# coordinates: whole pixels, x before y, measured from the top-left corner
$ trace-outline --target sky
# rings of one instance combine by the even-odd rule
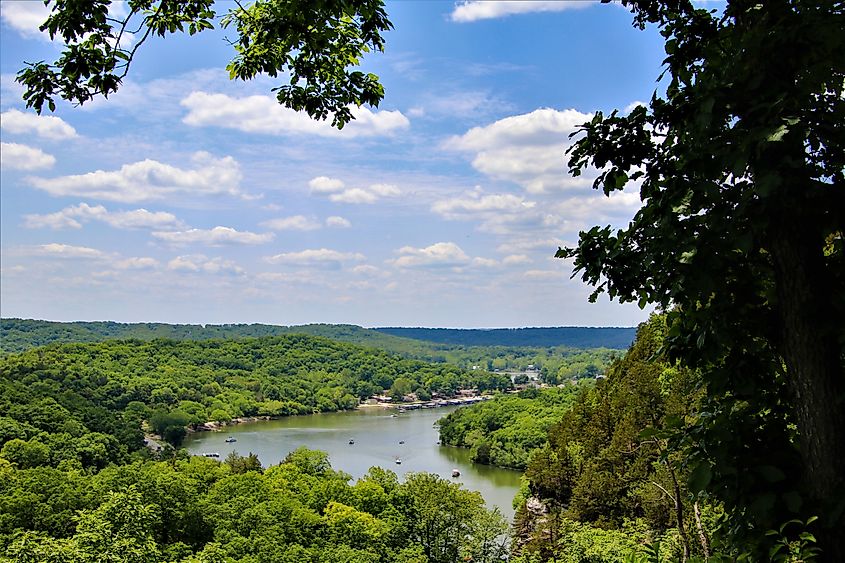
[[[42,2],[1,0],[0,11],[0,134],[2,138],[0,189],[0,313],[4,317],[132,322],[300,324],[322,322],[376,326],[489,327],[560,326],[632,326],[645,319],[649,311],[601,298],[589,304],[590,287],[572,276],[572,263],[553,257],[559,246],[575,245],[579,232],[595,225],[625,227],[641,204],[636,189],[607,197],[591,188],[595,170],[575,179],[568,173],[566,152],[572,133],[596,111],[626,111],[652,97],[665,53],[656,29],[636,30],[624,7],[587,2],[388,2],[387,11],[395,29],[386,34],[386,52],[368,54],[362,69],[378,74],[387,92],[379,107],[355,109],[357,119],[341,131],[279,106],[270,90],[282,80],[229,81],[225,67],[232,55],[224,29],[145,42],[118,94],[77,107],[60,102],[55,113],[39,116],[25,108],[15,76],[25,61],[55,60],[62,46],[36,30],[46,15]],[[220,1],[219,13],[234,5]]]

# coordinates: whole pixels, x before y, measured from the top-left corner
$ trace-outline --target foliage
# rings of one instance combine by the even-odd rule
[[[0,358],[0,413],[0,456],[27,466],[46,464],[56,466],[64,460],[77,460],[85,467],[101,468],[110,462],[126,461],[128,453],[142,448],[141,421],[147,420],[150,428],[172,444],[180,445],[186,426],[247,416],[280,416],[354,409],[360,400],[391,386],[397,379],[409,381],[413,387],[450,396],[460,388],[507,389],[511,381],[505,376],[400,358],[384,352],[302,335],[228,341],[112,341],[90,344],[66,344],[40,348]]]
[[[441,444],[470,448],[473,462],[523,470],[526,466],[531,452],[546,443],[548,429],[560,420],[574,403],[581,388],[588,387],[590,383],[586,382],[577,386],[568,384],[564,387],[524,391],[516,395],[499,395],[492,400],[459,409],[438,420]]]
[[[697,374],[668,362],[660,353],[667,330],[664,316],[655,315],[639,327],[637,338],[628,353],[610,367],[607,379],[597,381],[595,386],[581,389],[559,421],[548,429],[548,443],[532,452],[526,471],[528,491],[521,496],[526,500],[518,509],[515,526],[521,530],[520,543],[525,553],[538,555],[543,560],[555,557],[568,561],[621,561],[626,552],[618,541],[640,543],[659,537],[672,538],[663,545],[669,556],[679,558],[685,552],[700,552],[703,548],[689,537],[698,535],[689,531],[701,528],[708,537],[716,526],[702,517],[700,524],[695,521],[693,504],[705,505],[705,511],[712,512],[713,508],[693,494],[686,484],[690,470],[663,434],[668,428],[694,418],[697,414],[702,395]],[[528,502],[542,502],[546,515],[538,516]],[[636,522],[636,533],[629,527]]]
[[[689,2],[623,0],[635,12],[635,26],[656,25],[665,39],[665,84],[649,102],[626,115],[597,113],[583,128],[571,154],[570,169],[577,176],[590,165],[601,171],[593,185],[607,194],[634,186],[645,203],[627,228],[618,231],[597,227],[581,234],[577,248],[558,251],[558,257],[573,258],[584,280],[612,298],[669,308],[669,355],[702,372],[709,398],[693,428],[681,438],[699,477],[696,484],[726,503],[728,527],[736,538],[764,547],[764,531],[787,519],[819,513],[821,530],[819,545],[833,561],[845,559],[845,524],[842,500],[845,490],[845,428],[841,416],[845,390],[845,203],[845,33],[845,11],[842,2],[812,0],[728,1],[723,13]]]
[[[463,556],[482,562],[501,561],[506,528],[500,514],[486,510],[480,495],[431,474],[409,474],[403,484],[391,471],[374,468],[362,479],[351,485],[347,475],[332,470],[324,453],[299,449],[283,463],[267,470],[239,472],[229,464],[198,457],[166,462],[137,462],[92,473],[41,468],[26,470],[7,468],[0,486],[0,545],[1,561],[62,563],[96,561],[160,563],[228,561],[234,563],[294,562],[427,563],[453,563]],[[37,474],[46,473],[53,484],[51,492],[39,490]],[[34,507],[43,514],[66,515],[63,519],[31,519]],[[79,518],[67,517],[68,512],[79,511]]]
[[[635,329],[626,327],[554,327],[530,328],[472,329],[418,328],[395,327],[374,328],[374,330],[399,337],[425,341],[466,346],[498,346],[542,348],[564,346],[575,348],[595,348],[604,347],[618,349],[626,349],[634,337]]]
[[[315,324],[295,326],[280,326],[256,324],[192,325],[152,323],[78,322],[67,323],[22,319],[0,319],[0,351],[21,352],[33,347],[60,342],[95,342],[111,339],[135,339],[148,341],[160,338],[175,340],[237,339],[241,338],[305,334],[381,349],[410,358],[471,368],[477,366],[489,370],[525,370],[530,364],[539,369],[544,380],[552,384],[571,378],[592,377],[602,372],[618,352],[615,347],[624,348],[630,344],[633,328],[586,329],[567,327],[551,329],[529,329],[482,331],[463,330],[442,332],[438,329],[412,329],[406,337],[394,336],[390,332],[403,329],[367,329],[352,325]],[[524,331],[542,332],[526,339]],[[419,340],[411,337],[431,335],[432,340]]]
[[[287,83],[273,89],[280,104],[295,110],[303,110],[314,119],[332,118],[332,125],[341,128],[353,118],[350,106],[378,105],[385,93],[376,75],[355,70],[364,54],[371,51],[383,51],[384,42],[381,34],[391,28],[381,0],[337,0],[314,3],[306,0],[257,0],[246,5],[237,3],[221,18],[220,26],[234,28],[238,37],[230,42],[236,53],[227,67],[231,79],[248,80],[264,74],[272,77],[285,76]],[[40,114],[46,102],[51,112],[55,110],[57,97],[81,105],[100,95],[107,97],[118,90],[138,50],[150,36],[164,37],[178,33],[195,34],[214,27],[218,17],[213,0],[183,0],[178,2],[150,0],[129,0],[127,14],[121,18],[109,12],[110,0],[100,0],[80,3],[67,0],[45,0],[52,13],[39,29],[49,32],[51,39],[62,39],[64,47],[58,59],[50,64],[44,61],[32,63],[18,73],[17,79],[26,89],[23,99]]]

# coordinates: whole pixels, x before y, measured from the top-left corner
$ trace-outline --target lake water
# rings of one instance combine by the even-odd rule
[[[509,520],[513,517],[512,500],[519,486],[520,472],[469,462],[469,450],[438,445],[439,435],[433,423],[459,406],[410,411],[391,417],[397,411],[378,408],[366,408],[356,411],[288,417],[276,420],[245,423],[227,427],[221,432],[200,432],[187,437],[183,446],[192,454],[219,452],[222,461],[232,450],[244,455],[255,453],[265,467],[279,463],[290,451],[302,446],[327,452],[333,468],[348,473],[355,479],[362,477],[372,465],[394,470],[401,478],[406,472],[430,472],[460,483],[466,488],[481,492],[489,508],[496,505]],[[451,479],[452,468],[460,469],[460,477]],[[225,439],[230,436],[236,439],[236,443],[226,443]]]

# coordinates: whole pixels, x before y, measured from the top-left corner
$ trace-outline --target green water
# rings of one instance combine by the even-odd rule
[[[453,467],[461,471],[460,477],[453,479],[468,489],[481,492],[488,506],[498,506],[507,519],[513,516],[511,502],[519,486],[520,472],[470,463],[468,450],[437,445],[439,436],[433,424],[457,407],[410,411],[391,418],[396,411],[371,408],[349,412],[290,417],[277,420],[246,423],[228,427],[221,432],[203,432],[188,436],[184,445],[192,455],[215,451],[224,459],[232,450],[242,454],[255,453],[265,467],[278,463],[291,451],[301,446],[326,451],[334,468],[346,472],[356,479],[364,475],[371,466],[380,466],[394,471],[401,476],[408,472],[431,472],[450,479]],[[232,443],[224,442],[229,435],[238,441]],[[398,457],[402,464],[394,463]]]

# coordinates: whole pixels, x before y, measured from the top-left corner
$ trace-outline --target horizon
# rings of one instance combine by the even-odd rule
[[[567,328],[580,329],[636,329],[639,325],[625,326],[621,325],[609,326],[585,325],[530,326],[469,327],[454,327],[410,325],[377,325],[369,326],[352,323],[330,323],[318,322],[290,324],[278,324],[254,322],[211,323],[193,322],[189,323],[156,321],[122,321],[102,319],[92,320],[57,320],[34,318],[13,317],[1,316],[0,320],[19,320],[69,324],[74,323],[110,323],[127,325],[140,324],[155,324],[175,326],[179,325],[188,326],[226,326],[253,325],[276,326],[290,328],[319,325],[332,326],[350,326],[370,330],[398,328],[409,329],[487,331],[506,330],[545,329],[563,329]]]
[[[615,4],[564,3],[537,8],[501,3],[492,12],[450,2],[390,2],[386,10],[396,29],[386,34],[386,53],[369,53],[361,68],[379,75],[387,93],[379,108],[365,108],[341,132],[277,105],[269,90],[277,83],[264,77],[247,83],[229,81],[224,67],[231,54],[220,29],[188,37],[153,38],[143,46],[119,92],[76,108],[60,100],[55,113],[39,116],[25,108],[14,75],[26,61],[54,59],[60,48],[33,24],[46,15],[42,3],[3,1],[0,39],[0,107],[3,129],[0,314],[11,317],[158,319],[182,324],[248,322],[291,326],[313,322],[456,327],[579,326],[637,325],[651,312],[603,298],[589,304],[590,287],[571,276],[572,262],[552,258],[559,246],[574,246],[579,232],[597,225],[623,228],[641,205],[636,189],[606,197],[590,188],[595,170],[577,178],[568,175],[565,154],[572,133],[596,111],[629,110],[653,94],[664,56],[662,39],[655,29],[635,30],[628,11]]]

